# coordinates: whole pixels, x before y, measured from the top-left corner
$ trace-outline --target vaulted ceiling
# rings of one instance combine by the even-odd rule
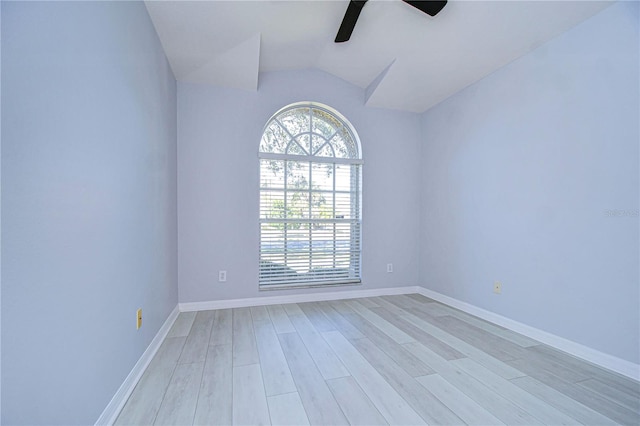
[[[422,112],[469,85],[576,25],[610,5],[611,1],[469,1],[451,0],[437,16],[431,17],[399,0],[370,0],[364,7],[350,40],[345,43],[333,43],[348,4],[347,0],[321,1],[236,1],[147,1],[146,5],[175,75],[179,81],[204,83],[248,90],[259,90],[259,72],[282,70],[315,68],[325,71],[364,89],[366,106]]]

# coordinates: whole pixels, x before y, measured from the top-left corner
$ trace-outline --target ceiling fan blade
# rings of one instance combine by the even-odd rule
[[[402,0],[405,2],[427,14],[431,16],[437,15],[444,7],[447,3],[447,0],[440,0],[436,1],[432,0]]]
[[[336,36],[335,41],[337,43],[348,41],[353,31],[361,11],[367,1],[368,0],[350,0],[349,4],[340,27]]]

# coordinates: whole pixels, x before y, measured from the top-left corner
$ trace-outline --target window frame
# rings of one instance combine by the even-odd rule
[[[259,247],[258,282],[259,290],[267,290],[352,285],[362,284],[362,178],[363,160],[360,139],[353,125],[340,113],[331,107],[320,103],[307,101],[290,104],[282,108],[272,115],[266,123],[261,134],[258,152],[259,188]],[[332,211],[335,217],[330,219],[313,219],[310,213],[308,218],[297,219],[284,217],[278,220],[263,217],[262,192],[275,189],[271,187],[262,187],[263,160],[282,161],[286,170],[286,162],[293,162],[306,164],[309,170],[308,194],[309,213],[312,209],[313,182],[312,171],[314,165],[333,165],[333,185],[330,193],[334,201]],[[269,268],[276,264],[263,258],[263,245],[266,241],[263,237],[263,227],[264,223],[281,223],[285,228],[282,255],[285,262],[280,267],[291,269],[286,261],[288,244],[287,235],[287,224],[294,223],[307,224],[309,231],[309,269],[306,278],[303,274],[296,279],[285,280],[287,272],[273,275],[274,281],[267,279]],[[320,223],[334,223],[333,230],[333,246],[334,266],[335,262],[337,243],[348,241],[350,258],[346,276],[338,278],[335,266],[332,278],[322,279],[318,269],[314,270],[312,266],[313,258],[313,246],[312,225]],[[306,155],[283,153],[266,152],[262,150],[263,140],[269,128],[275,120],[288,135],[283,141],[284,152],[288,152],[290,143],[299,144],[298,138],[302,135],[309,134],[309,149],[302,148]],[[341,127],[334,126],[326,120],[335,130],[331,137],[321,136],[325,140],[315,152],[311,140],[314,133],[312,123],[314,117],[313,110],[318,110],[331,116]],[[278,120],[291,110],[308,108],[309,128],[294,135]],[[350,143],[344,145],[347,152],[351,148],[356,152],[350,152],[348,158],[336,157],[336,150],[331,141],[341,131],[349,136]],[[350,182],[349,191],[340,191],[336,189],[336,167],[342,165],[350,166],[349,175]],[[336,213],[335,195],[349,193],[349,207],[354,217],[340,218]],[[343,224],[348,223],[351,235],[345,240],[341,240],[336,237],[336,227],[338,223]],[[324,145],[329,145],[333,153],[332,157],[314,155],[319,153]],[[286,200],[288,192],[286,184],[282,190]],[[269,267],[263,267],[263,262],[270,262]],[[286,182],[288,176],[285,170],[283,178]]]

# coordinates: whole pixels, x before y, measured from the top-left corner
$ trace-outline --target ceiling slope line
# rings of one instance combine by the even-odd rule
[[[367,87],[365,91],[365,100],[364,104],[368,106],[369,100],[377,89],[388,73],[396,61],[395,57],[378,75]]]
[[[223,52],[214,56],[200,66],[191,71],[181,80],[193,83],[202,83],[213,84],[228,87],[254,91],[258,91],[259,70],[260,66],[261,34],[257,33],[246,40]]]

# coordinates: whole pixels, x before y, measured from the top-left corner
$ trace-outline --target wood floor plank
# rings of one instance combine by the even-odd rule
[[[568,369],[570,369],[586,378],[594,378],[604,382],[612,383],[616,387],[630,394],[640,398],[640,382],[636,381],[600,367],[584,361],[547,345],[541,345],[529,348],[529,350],[543,357],[547,361],[553,360]]]
[[[350,299],[358,303],[367,308],[379,307],[379,305],[371,298],[358,298],[354,299]]]
[[[270,319],[267,309],[265,306],[251,306],[250,309],[253,321],[269,321]]]
[[[426,422],[411,407],[376,370],[338,331],[322,333],[325,339],[346,366],[360,386],[389,424],[408,425],[424,424]]]
[[[269,425],[271,424],[266,396],[264,392],[261,369],[259,364],[252,364],[248,365],[233,366],[233,399],[232,416],[234,425]]]
[[[407,318],[410,322],[419,327],[428,333],[469,357],[503,377],[509,379],[526,375],[526,374],[511,366],[497,359],[477,348],[460,339],[453,335],[446,332],[425,320],[426,316],[419,317],[413,314],[408,314],[402,317]]]
[[[204,362],[206,358],[214,317],[214,311],[199,311],[196,316],[188,336],[178,363],[181,364],[187,363]]]
[[[590,377],[572,368],[568,365],[566,363],[560,362],[553,358],[547,358],[538,354],[534,349],[534,347],[529,347],[524,355],[521,359],[525,359],[528,361],[528,365],[537,369],[549,372],[549,373],[558,377],[565,381],[572,383],[575,383],[586,380]]]
[[[366,307],[356,300],[350,300],[345,303],[364,318],[370,322],[391,338],[398,344],[410,343],[416,340],[389,322],[373,312],[367,307]]]
[[[267,307],[270,317],[275,329],[278,334],[282,333],[286,333],[295,332],[295,329],[284,309],[281,305],[271,305]]]
[[[385,300],[386,300],[407,312],[414,310],[419,312],[419,317],[426,317],[432,322],[439,317],[449,315],[450,313],[446,306],[438,302],[432,300],[427,302],[427,301],[420,302],[409,295],[396,295],[392,296],[385,296]]]
[[[195,319],[197,312],[180,312],[176,320],[167,335],[168,338],[177,337],[185,337],[188,335],[192,325]]]
[[[346,304],[344,300],[333,300],[329,301],[323,302],[329,304],[332,308],[342,315],[350,313],[354,313],[355,311]]]
[[[259,363],[259,359],[250,310],[249,308],[235,308],[233,311],[233,362],[234,366],[250,365]]]
[[[427,297],[420,294],[414,293],[406,295],[406,296],[421,303],[424,303],[435,302],[435,300]]]
[[[370,309],[374,312],[409,335],[417,341],[422,343],[441,356],[445,359],[450,360],[464,358],[467,356],[465,355],[445,343],[434,337],[422,329],[413,324],[405,318],[400,317],[387,310],[385,307]]]
[[[146,370],[151,370],[157,367],[172,365],[176,364],[180,356],[186,342],[186,337],[179,337],[171,338],[167,337],[163,342]]]
[[[388,424],[352,376],[341,378],[328,380],[327,383],[330,389],[345,415],[350,425],[359,425],[363,426],[374,425],[386,425]]]
[[[401,345],[400,345],[358,314],[354,313],[345,314],[345,318],[357,328],[361,331],[363,335],[373,342],[389,356],[412,377],[416,377],[434,373],[434,371],[423,363],[423,362]]]
[[[449,315],[457,318],[469,324],[498,336],[515,344],[521,347],[527,347],[539,345],[540,342],[525,336],[479,318],[454,308],[440,304]]]
[[[265,389],[266,395],[271,396],[275,395],[295,392],[296,388],[285,357],[276,333],[270,320],[254,322],[254,327]]]
[[[450,316],[450,308],[438,302],[431,302],[423,304],[425,312],[435,318],[443,316]]]
[[[420,310],[423,314],[428,315],[433,318],[449,315],[449,312],[446,307],[442,304],[433,300],[421,302],[410,295],[406,295],[409,301],[407,301],[410,306],[407,307],[407,309],[416,309]]]
[[[584,367],[579,364],[583,363],[572,356],[559,351],[552,349],[546,345],[540,345],[526,349],[527,352],[543,363],[556,366],[559,369],[564,369],[570,371],[570,377],[563,377],[564,380],[575,382],[586,380],[593,377],[592,372],[588,372]],[[557,373],[554,369],[552,372]]]
[[[541,344],[535,340],[479,318],[454,308],[432,300],[428,302],[421,302],[406,295],[395,295],[393,296],[384,296],[383,299],[390,303],[403,309],[413,308],[418,309],[424,314],[436,318],[440,316],[453,316],[469,324],[498,336],[522,347],[528,347]]]
[[[516,386],[508,380],[501,377],[492,372],[470,359],[461,359],[450,362],[455,366],[481,382],[494,392],[515,404],[545,424],[560,425],[571,425],[576,423],[576,420],[556,409],[542,400]]]
[[[580,423],[586,425],[611,425],[618,424],[611,419],[586,406],[562,393],[531,377],[527,376],[516,378],[511,380],[511,382],[533,395],[544,401],[570,416]]]
[[[468,334],[472,333],[477,336],[489,341],[494,344],[499,346],[513,357],[520,357],[526,352],[526,348],[539,345],[541,343],[528,339],[527,345],[519,345],[510,339],[519,340],[509,335],[508,330],[502,329],[496,326],[493,326],[479,319],[463,313],[457,310],[451,309],[454,314],[439,318],[440,322],[447,322],[458,327]],[[459,317],[468,317],[469,319],[465,320]],[[471,317],[476,321],[470,321]],[[508,336],[509,338],[502,336]]]
[[[343,425],[348,424],[347,420],[306,348],[298,333],[278,334],[279,340],[286,358],[310,424],[315,425]]]
[[[336,329],[334,325],[324,313],[318,306],[315,302],[310,302],[306,303],[297,304],[313,325],[315,329],[319,332],[332,331]]]
[[[392,295],[390,296],[384,296],[383,299],[395,305],[404,310],[412,308],[420,309],[424,309],[427,304],[426,302],[420,302],[412,298],[407,295]],[[424,310],[425,314],[428,311]],[[432,301],[428,303],[433,303]]]
[[[526,356],[526,350],[508,341],[464,322],[454,317],[448,315],[444,315],[434,319],[432,323],[450,334],[457,335],[460,339],[502,361],[506,361],[519,358]]]
[[[325,379],[329,379],[348,376],[349,373],[321,336],[315,329],[306,316],[304,314],[300,315],[290,315],[290,319],[308,350],[322,375]]]
[[[298,303],[298,306],[311,322],[314,328],[320,332],[327,331],[332,331],[336,329],[332,322],[327,317],[318,306],[317,302],[307,302],[305,303]]]
[[[573,383],[568,382],[555,375],[531,365],[528,360],[516,360],[507,362],[511,365],[550,387],[566,395],[621,424],[630,425],[635,425],[640,424],[640,414],[611,401],[597,393]]]
[[[214,345],[209,346],[194,418],[193,425],[228,425],[232,423],[232,410],[233,396],[232,392],[233,384],[233,375],[232,344]]]
[[[508,340],[522,347],[526,347],[538,345],[541,343],[532,339],[474,316],[445,305],[439,304],[436,314],[441,315],[445,314],[456,317],[469,323],[470,324]],[[396,296],[384,296],[382,299],[402,309],[409,308],[423,309],[423,313],[430,310],[422,308],[426,307],[424,302],[420,302],[405,295],[400,295]],[[432,301],[428,306],[433,308]]]
[[[116,425],[129,425],[152,424],[157,414],[181,353],[186,340],[184,336],[165,339],[134,389],[115,422]]]
[[[204,362],[198,363],[178,364],[174,372],[155,420],[154,425],[177,425],[190,424],[193,422],[197,399],[203,373]]]
[[[589,379],[578,383],[576,383],[580,386],[584,387],[593,391],[616,403],[621,405],[635,412],[640,412],[640,399],[639,397],[626,392],[623,388],[619,388],[603,382],[597,379]]]
[[[390,358],[373,343],[368,339],[360,339],[352,342],[353,345],[360,353],[412,408],[429,424],[462,424],[462,420],[455,414],[426,388],[422,386],[402,369]]]
[[[296,392],[271,396],[267,398],[272,425],[293,426],[302,426],[309,425],[309,422],[301,400],[299,394]]]
[[[210,340],[210,345],[226,345],[232,343],[233,328],[232,325],[232,309],[221,309],[215,311],[212,330]]]
[[[440,400],[466,424],[479,426],[490,425],[500,425],[504,423],[490,413],[475,401],[437,374],[419,377],[415,379]]]
[[[288,304],[282,305],[285,311],[288,316],[297,315],[304,315],[304,313],[299,307],[296,303],[292,303]]]
[[[406,311],[400,307],[390,302],[383,297],[374,297],[370,299],[376,302],[375,303],[379,305],[379,307],[384,308],[388,311],[396,315],[401,315],[406,313]]]
[[[441,376],[459,390],[475,401],[496,417],[506,424],[513,425],[526,425],[539,424],[538,420],[525,411],[501,396],[494,393],[481,382],[457,368],[449,361],[443,359],[420,343],[408,343],[404,346],[420,358],[432,368]]]
[[[318,307],[333,324],[337,330],[339,330],[346,338],[351,339],[355,339],[362,338],[365,336],[355,327],[341,314],[337,311],[329,304],[325,302],[320,302],[316,304]]]

